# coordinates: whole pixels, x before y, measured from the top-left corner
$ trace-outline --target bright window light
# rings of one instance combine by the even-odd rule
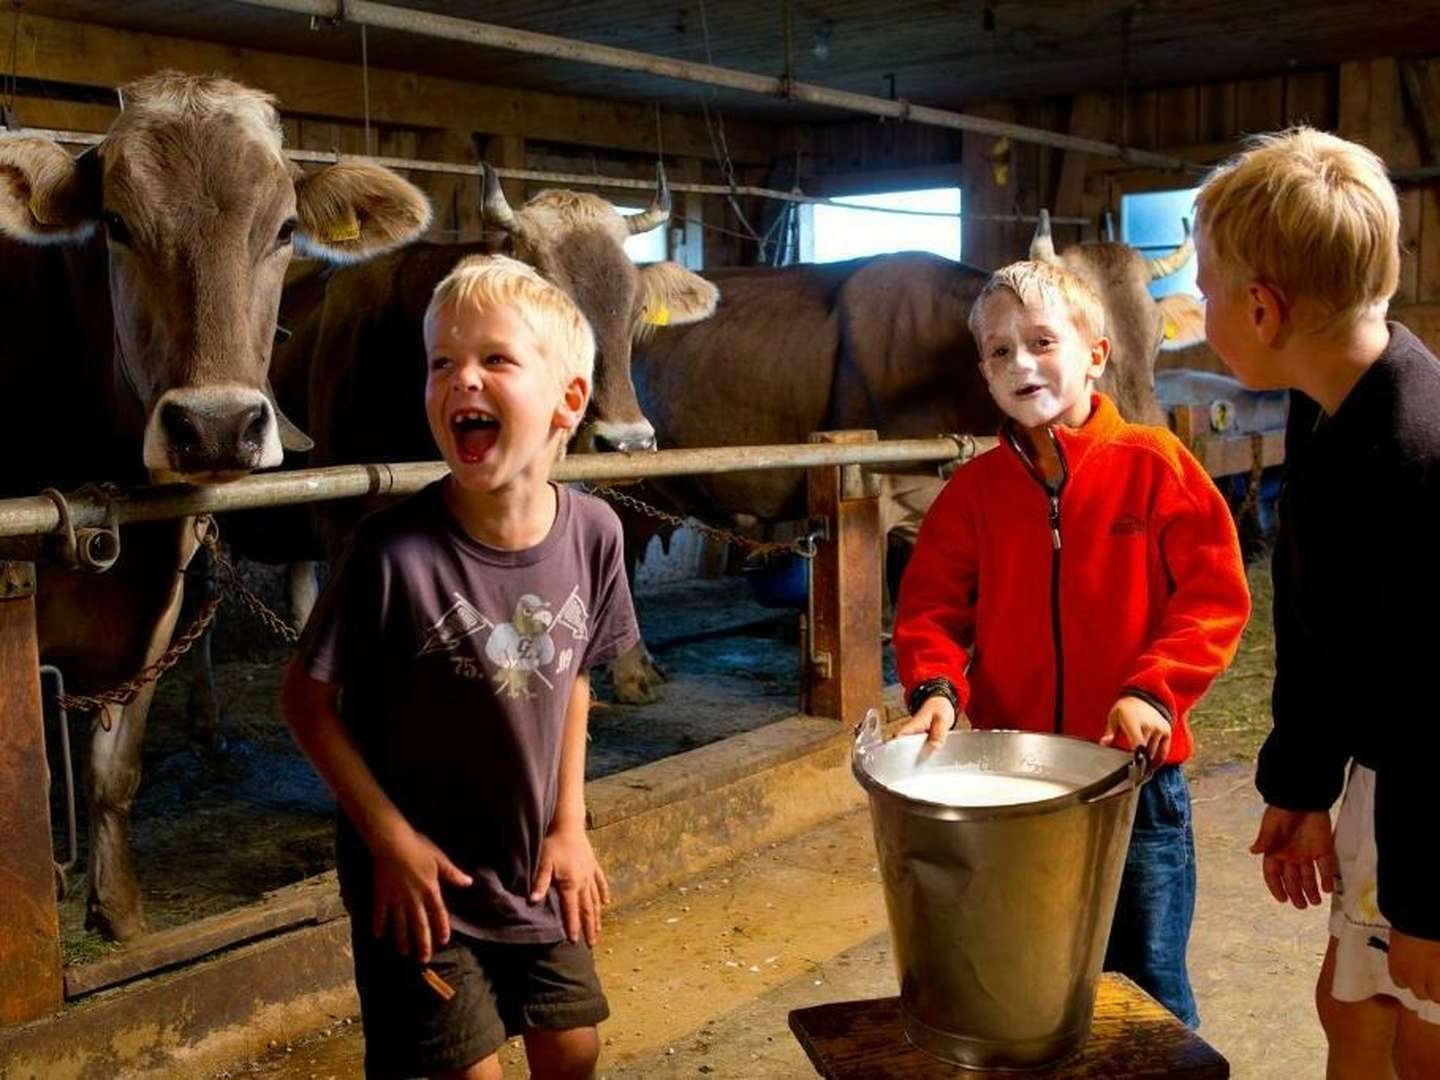
[[[1194,201],[1199,188],[1168,191],[1136,193],[1123,196],[1121,204],[1122,240],[1138,249],[1147,259],[1169,254],[1182,243],[1184,236],[1182,219],[1194,220]],[[1176,293],[1199,296],[1196,262],[1193,258],[1176,273],[1150,283],[1150,292],[1157,298]]]
[[[624,249],[634,263],[641,265],[665,260],[668,255],[666,245],[666,227],[662,225],[645,233],[629,236],[624,242]],[[615,206],[621,215],[628,216],[640,213],[646,208],[639,207]]]
[[[930,252],[958,261],[961,254],[961,230],[958,215],[961,209],[961,194],[958,186],[842,197],[833,202],[856,206],[880,207],[909,213],[886,213],[827,205],[807,205],[801,234],[808,240],[801,252],[806,261],[825,262],[909,250]],[[950,216],[918,216],[917,211]]]

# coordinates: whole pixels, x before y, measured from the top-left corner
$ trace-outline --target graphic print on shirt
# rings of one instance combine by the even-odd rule
[[[528,592],[519,598],[507,621],[495,622],[459,593],[452,593],[456,602],[430,626],[416,658],[437,652],[447,652],[455,675],[469,679],[489,679],[511,699],[536,697],[538,690],[532,686],[532,679],[553,691],[556,683],[544,673],[548,666],[551,676],[562,676],[573,664],[577,650],[572,646],[559,650],[551,632],[567,631],[573,643],[588,640],[589,613],[576,585],[555,615],[550,602]],[[482,648],[477,650],[489,664],[484,664],[469,650],[461,651],[462,642],[480,631],[489,631]]]

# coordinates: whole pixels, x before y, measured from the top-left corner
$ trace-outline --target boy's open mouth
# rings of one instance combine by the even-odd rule
[[[466,409],[457,411],[451,415],[450,423],[460,458],[466,463],[475,463],[481,460],[494,445],[498,437],[500,423],[494,416],[482,410]]]
[[[1027,398],[1040,392],[1044,388],[1040,385],[1029,385],[1023,386],[1016,390],[1015,395],[1020,398]]]

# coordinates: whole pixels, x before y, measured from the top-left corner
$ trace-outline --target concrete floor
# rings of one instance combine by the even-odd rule
[[[602,1029],[604,1048],[600,1073],[615,1080],[670,1077],[801,1078],[816,1075],[786,1026],[789,1009],[897,992],[867,813],[848,813],[782,844],[770,847],[609,918],[596,958],[614,1013]],[[1311,1003],[1313,982],[1325,941],[1325,913],[1279,908],[1263,889],[1256,860],[1246,852],[1262,810],[1247,766],[1214,769],[1193,784],[1201,892],[1190,953],[1192,975],[1203,1018],[1201,1034],[1229,1059],[1235,1078],[1291,1078],[1323,1075],[1324,1043]],[[347,1078],[360,1076],[363,1047],[358,1021],[341,1016],[327,1031],[217,1074],[226,1077]],[[501,1051],[507,1076],[526,1076],[522,1050],[515,1043]]]

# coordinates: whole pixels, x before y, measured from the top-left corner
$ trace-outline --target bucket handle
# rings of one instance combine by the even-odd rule
[[[877,709],[871,708],[866,711],[864,718],[856,728],[854,736],[853,757],[862,758],[884,742],[880,713]]]
[[[1048,811],[1091,802],[1107,793],[1127,779],[1137,788],[1151,777],[1154,771],[1151,760],[1145,748],[1141,746],[1134,749],[1131,759],[1110,773],[1091,783],[1052,799],[1040,801],[1029,805],[1026,809],[1042,809]]]

